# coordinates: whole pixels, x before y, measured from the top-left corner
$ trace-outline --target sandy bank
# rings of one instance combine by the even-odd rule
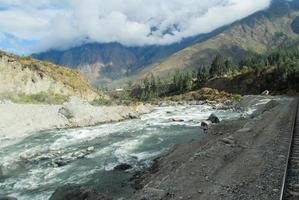
[[[72,98],[69,102],[63,105],[32,105],[24,104],[4,103],[0,103],[0,139],[7,138],[22,137],[37,131],[61,128],[68,128],[89,126],[93,126],[102,123],[118,121],[138,117],[143,114],[149,113],[152,109],[150,105],[122,106],[93,106],[76,98]]]

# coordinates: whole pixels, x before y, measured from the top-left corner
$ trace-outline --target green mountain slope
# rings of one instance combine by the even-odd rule
[[[218,53],[219,54],[230,58],[234,61],[238,61],[243,57],[252,54],[262,54],[281,46],[291,44],[299,39],[299,5],[298,7],[299,2],[295,1],[291,2],[282,0],[274,0],[269,9],[257,13],[231,25],[229,28],[216,36],[206,41],[197,43],[178,52],[169,57],[164,61],[150,66],[139,72],[134,78],[142,79],[152,74],[162,77],[166,77],[178,70],[185,69],[199,68],[203,65],[209,65]]]

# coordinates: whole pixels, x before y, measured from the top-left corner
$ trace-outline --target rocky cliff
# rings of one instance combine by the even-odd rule
[[[29,57],[20,57],[2,52],[0,52],[0,97],[7,97],[13,95],[30,95],[44,93],[42,94],[54,95],[58,95],[66,97],[71,96],[78,96],[83,99],[91,101],[102,96],[95,92],[90,85],[80,73],[78,70],[75,70],[58,66],[48,62],[44,62],[33,59]]]

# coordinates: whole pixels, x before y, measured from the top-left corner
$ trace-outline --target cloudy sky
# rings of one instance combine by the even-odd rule
[[[98,42],[102,43],[113,42],[118,42],[130,46],[156,44],[168,44],[179,41],[184,38],[211,31],[217,28],[231,23],[237,20],[245,17],[257,11],[267,8],[272,0],[0,0],[0,49],[20,54],[26,54],[44,51],[51,49],[65,49],[79,45],[85,42]]]

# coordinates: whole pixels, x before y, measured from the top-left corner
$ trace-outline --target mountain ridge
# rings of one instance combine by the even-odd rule
[[[268,9],[255,13],[243,19],[209,33],[186,39],[180,43],[176,43],[172,45],[164,46],[126,47],[118,43],[100,44],[87,44],[64,51],[53,51],[32,55],[36,58],[43,60],[48,60],[55,63],[78,68],[94,85],[109,84],[113,81],[114,85],[121,84],[130,80],[140,80],[152,74],[164,78],[178,70],[187,69],[196,69],[204,65],[209,65],[214,57],[218,54],[228,57],[236,62],[243,57],[254,54],[262,54],[272,49],[288,43],[298,40],[297,34],[292,30],[294,26],[299,32],[299,19],[297,24],[295,19],[299,16],[299,2],[295,1],[291,2],[283,0],[274,0]]]
[[[299,2],[288,2],[281,0],[272,1],[272,5],[266,10],[254,14],[235,23],[218,35],[206,41],[192,45],[174,54],[166,59],[162,63],[157,63],[139,72],[136,76],[142,79],[152,74],[163,77],[167,76],[177,70],[198,68],[204,65],[209,65],[217,54],[230,58],[236,62],[238,62],[240,58],[253,54],[263,54],[274,48],[299,40],[299,35],[295,33],[291,29],[291,23],[296,20],[299,15]]]

